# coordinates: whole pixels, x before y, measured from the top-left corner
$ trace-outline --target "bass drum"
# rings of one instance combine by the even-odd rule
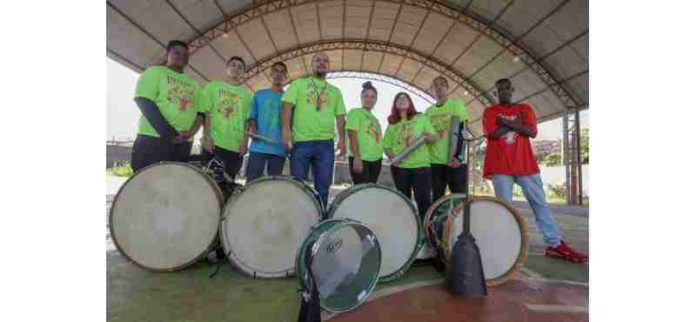
[[[380,246],[383,251],[380,268],[380,282],[393,280],[403,275],[411,265],[424,243],[421,221],[414,206],[405,196],[395,189],[385,186],[372,183],[355,185],[339,193],[329,208],[329,218],[345,218],[357,220],[374,232],[380,242]]]
[[[173,271],[185,268],[205,255],[215,245],[223,200],[222,194],[214,181],[197,168],[186,163],[162,162],[141,169],[123,185],[115,197],[109,216],[111,235],[116,247],[127,259],[144,268],[154,271]]]
[[[321,220],[323,210],[317,194],[312,188],[299,180],[283,176],[272,176],[259,178],[236,190],[227,202],[223,211],[223,218],[220,228],[220,238],[224,251],[230,262],[247,275],[257,278],[266,278],[285,277],[294,274],[294,262],[298,248],[313,226]]]
[[[524,264],[528,250],[528,243],[526,227],[523,219],[516,209],[500,199],[491,197],[475,196],[467,198],[465,194],[451,194],[438,199],[427,212],[424,222],[427,240],[437,251],[437,259],[446,265],[449,261],[450,253],[463,228],[462,216],[465,202],[469,202],[471,223],[471,233],[475,239],[480,252],[484,275],[489,286],[493,286],[503,283],[511,278]]]

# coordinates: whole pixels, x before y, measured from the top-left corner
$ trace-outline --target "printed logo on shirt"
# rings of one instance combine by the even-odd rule
[[[219,90],[217,95],[218,105],[217,112],[222,115],[226,120],[234,116],[236,110],[239,103],[240,97],[235,93],[224,90]]]
[[[448,135],[447,134],[449,126],[450,119],[450,115],[448,114],[440,114],[438,115],[432,115],[431,117],[431,121],[434,128],[439,137],[439,138],[443,138]]]
[[[508,131],[507,133],[503,135],[504,141],[506,144],[511,145],[515,143],[518,135],[515,131]],[[514,121],[517,119],[517,115],[508,115],[498,114],[497,117],[501,117],[505,119],[510,121]]]
[[[381,138],[381,128],[378,122],[374,118],[370,120],[366,130],[367,131],[369,135],[373,136],[377,142],[380,142]]]
[[[262,122],[267,122],[270,128],[280,128],[280,112],[279,114],[280,106],[280,100],[276,99],[265,99],[263,103],[263,109],[262,114],[264,118]]]
[[[171,87],[167,92],[167,100],[169,104],[176,106],[179,111],[185,111],[192,106],[194,96],[195,92],[193,88],[188,88],[181,86]]]
[[[309,80],[306,94],[306,103],[317,107],[321,110],[328,106],[329,99],[328,90],[328,84],[321,86]],[[317,105],[317,97],[320,103]]]
[[[414,135],[413,122],[409,121],[399,125],[396,129],[395,134],[397,138],[397,142],[399,142],[399,150],[408,147],[411,143],[413,139]]]

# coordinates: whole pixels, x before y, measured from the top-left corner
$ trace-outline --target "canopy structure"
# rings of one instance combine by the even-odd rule
[[[448,79],[452,95],[467,103],[470,115],[469,130],[476,136],[481,136],[481,111],[493,102],[494,82],[500,78],[510,78],[516,90],[514,99],[532,104],[539,121],[565,116],[567,133],[577,135],[578,114],[570,112],[588,108],[589,69],[588,62],[588,0],[473,0],[451,1],[401,0],[281,0],[273,1],[203,0],[107,0],[107,56],[139,72],[150,66],[164,62],[166,42],[178,38],[190,43],[192,52],[187,73],[201,83],[224,79],[225,61],[236,54],[246,60],[248,69],[244,85],[253,90],[270,86],[269,69],[275,61],[283,61],[288,66],[291,79],[309,75],[311,55],[321,50],[330,56],[332,73],[370,73],[395,79],[427,93],[433,79],[440,74]],[[578,152],[571,136],[566,145],[571,153]]]

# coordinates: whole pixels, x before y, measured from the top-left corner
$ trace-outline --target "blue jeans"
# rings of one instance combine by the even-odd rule
[[[531,207],[535,216],[537,228],[542,232],[545,243],[552,247],[558,246],[561,239],[560,233],[556,222],[546,202],[545,193],[543,189],[543,184],[539,174],[524,176],[498,175],[492,175],[492,180],[494,187],[496,196],[510,203],[512,202],[513,188],[514,183],[517,183],[522,189],[524,195]]]
[[[333,140],[324,140],[320,141],[307,141],[294,143],[290,158],[290,168],[291,176],[305,180],[307,180],[309,168],[312,167],[312,175],[314,179],[314,187],[318,193],[324,206],[326,206],[328,200],[329,188],[332,182],[334,167],[334,145]]]
[[[268,176],[281,175],[285,161],[285,157],[272,154],[254,152],[250,152],[246,170],[247,183],[262,176],[265,168]]]

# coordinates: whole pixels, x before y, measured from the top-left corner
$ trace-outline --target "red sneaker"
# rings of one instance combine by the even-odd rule
[[[587,255],[577,252],[572,249],[562,240],[559,245],[555,247],[546,247],[545,251],[545,255],[548,257],[559,258],[568,261],[579,263],[585,263],[590,259]]]

